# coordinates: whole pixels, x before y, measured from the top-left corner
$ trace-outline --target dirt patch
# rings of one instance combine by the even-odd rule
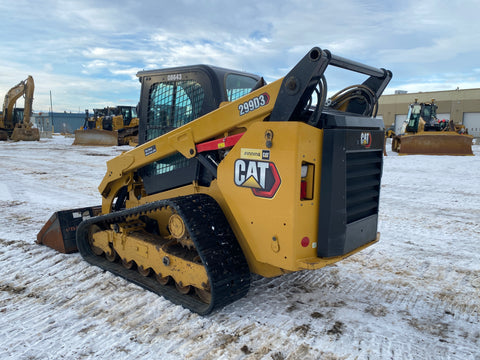
[[[341,334],[342,336],[345,326],[341,321],[336,321],[332,328],[327,331],[327,334],[337,336],[337,339]]]
[[[271,355],[272,360],[285,360],[285,356],[280,352],[276,352],[272,354]]]
[[[3,284],[5,285],[0,285],[0,291],[2,291],[10,293],[15,294],[15,295],[22,294],[26,291],[26,287],[20,286],[13,286],[9,284]]]
[[[219,343],[219,348],[224,349],[230,344],[238,341],[239,337],[238,335],[226,334],[222,334],[218,337],[217,342],[218,345]]]
[[[4,247],[13,245],[17,242],[12,240],[7,240],[0,238],[0,245],[2,245]]]
[[[365,310],[366,313],[369,313],[376,317],[383,317],[387,315],[388,313],[388,312],[387,308],[381,305],[378,305],[374,306],[368,306]]]
[[[291,313],[292,312],[296,309],[297,309],[297,308],[296,304],[292,304],[288,306],[286,310],[287,313]]]
[[[321,307],[330,308],[332,307],[337,308],[343,307],[347,304],[342,300],[338,300],[340,301],[331,302],[327,301],[323,301],[319,304]]]
[[[110,154],[94,153],[87,153],[84,155],[89,156],[102,156],[107,157],[111,156]]]
[[[424,319],[417,319],[413,318],[408,320],[409,325],[421,332],[425,332],[438,337],[443,338],[447,338],[449,331],[449,327],[447,323],[441,322],[437,320],[431,321]]]
[[[306,336],[310,329],[310,325],[308,324],[305,324],[298,326],[293,329],[293,331],[298,333],[302,336]]]
[[[28,216],[20,215],[16,214],[12,214],[7,218],[13,220],[14,220],[20,223],[23,222],[28,222],[30,223],[32,219],[32,217]]]
[[[245,354],[247,355],[252,353],[252,352],[247,345],[243,345],[241,348],[241,351]]]
[[[94,330],[95,328],[94,324],[89,326],[85,327],[79,330],[78,332],[81,333],[86,334]]]
[[[26,203],[23,201],[0,201],[0,207],[12,207],[21,205]]]
[[[315,319],[323,318],[325,316],[321,313],[317,312],[314,312],[310,314],[311,317]]]

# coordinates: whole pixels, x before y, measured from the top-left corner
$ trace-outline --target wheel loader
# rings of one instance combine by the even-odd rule
[[[308,52],[286,76],[269,84],[255,75],[212,66],[200,65],[139,72],[137,76],[141,82],[139,146],[108,161],[106,174],[99,187],[102,203],[97,206],[61,211],[54,214],[38,234],[37,242],[67,253],[78,250],[87,262],[109,271],[202,315],[238,300],[247,294],[252,272],[268,278],[302,270],[314,270],[339,261],[377,242],[379,238],[377,228],[383,157],[384,128],[382,120],[374,118],[378,100],[393,75],[390,71],[365,65],[333,54],[316,46]],[[366,76],[364,83],[347,87],[328,99],[325,72],[329,65]]]
[[[0,115],[0,140],[6,140],[10,139],[14,141],[36,141],[40,140],[40,134],[38,129],[34,128],[30,120],[32,113],[32,109],[34,89],[34,82],[33,77],[29,75],[25,80],[21,81],[9,90],[5,96],[1,114]],[[15,108],[16,102],[21,96],[24,96],[24,108]]]
[[[400,155],[473,155],[472,146],[473,140],[473,136],[466,134],[463,126],[454,124],[452,120],[448,121],[438,119],[436,115],[437,106],[433,100],[429,103],[419,103],[417,98],[415,102],[409,105],[409,110],[406,119],[402,128],[402,133],[392,137],[392,151],[396,152]]]
[[[84,125],[82,128],[75,131],[75,139],[73,145],[91,145],[104,146],[127,145],[131,145],[135,146],[138,142],[138,130],[139,120],[137,116],[136,107],[130,106],[118,106],[114,107],[107,107],[103,109],[94,109],[94,114],[91,118],[87,109]]]

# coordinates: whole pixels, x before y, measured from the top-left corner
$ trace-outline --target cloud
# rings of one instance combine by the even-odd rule
[[[4,55],[0,61],[0,95],[30,74],[39,81],[35,94],[34,109],[48,109],[50,89],[60,110],[75,110],[114,104],[119,99],[131,99],[135,104],[139,97],[139,85],[135,74],[140,70],[203,63],[242,70],[262,75],[270,82],[283,76],[315,45],[330,50],[335,54],[373,66],[391,69],[395,76],[387,90],[405,88],[421,91],[436,90],[440,87],[477,86],[480,81],[480,74],[478,70],[480,23],[476,18],[480,7],[475,0],[439,2],[435,0],[391,2],[380,0],[347,0],[307,2],[298,0],[282,1],[267,0],[261,1],[246,0],[238,4],[217,0],[179,0],[172,2],[121,0],[114,2],[107,0],[47,0],[40,2],[18,0],[12,3],[0,3],[2,41],[0,51]],[[329,71],[327,80],[330,89],[338,88],[342,82],[357,81],[357,75]]]

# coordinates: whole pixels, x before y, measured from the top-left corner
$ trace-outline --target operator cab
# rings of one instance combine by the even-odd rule
[[[263,79],[256,75],[223,68],[205,65],[180,67],[163,70],[142,71],[137,74],[142,85],[139,113],[140,120],[139,131],[139,144],[143,144],[190,122],[218,108],[222,102],[234,101],[250,92],[258,86],[264,84]],[[208,185],[214,177],[195,159],[188,159],[178,153],[146,166],[139,171],[148,195],[186,185],[196,181],[201,185]]]
[[[24,117],[24,108],[14,108],[13,113],[13,126],[15,127],[16,124],[20,124],[23,123]]]

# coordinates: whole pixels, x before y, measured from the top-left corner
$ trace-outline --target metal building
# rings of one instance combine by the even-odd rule
[[[382,95],[379,102],[378,117],[383,118],[386,128],[394,124],[396,133],[400,133],[401,127],[403,122],[406,118],[409,105],[417,99],[418,102],[431,102],[433,98],[438,106],[437,113],[438,118],[447,120],[451,119],[456,123],[465,125],[469,133],[475,137],[480,139],[480,88],[474,89],[462,89],[443,91],[429,92],[407,93],[403,91],[396,91],[396,93],[391,95]]]
[[[33,117],[32,122],[42,131],[60,133],[69,134],[73,134],[75,130],[80,128],[83,126],[85,119],[85,113],[49,112],[39,112],[32,115]]]
[[[51,138],[54,130],[51,119],[51,115],[48,114],[50,113],[33,113],[31,117],[31,122],[39,129],[40,137],[43,138]]]

